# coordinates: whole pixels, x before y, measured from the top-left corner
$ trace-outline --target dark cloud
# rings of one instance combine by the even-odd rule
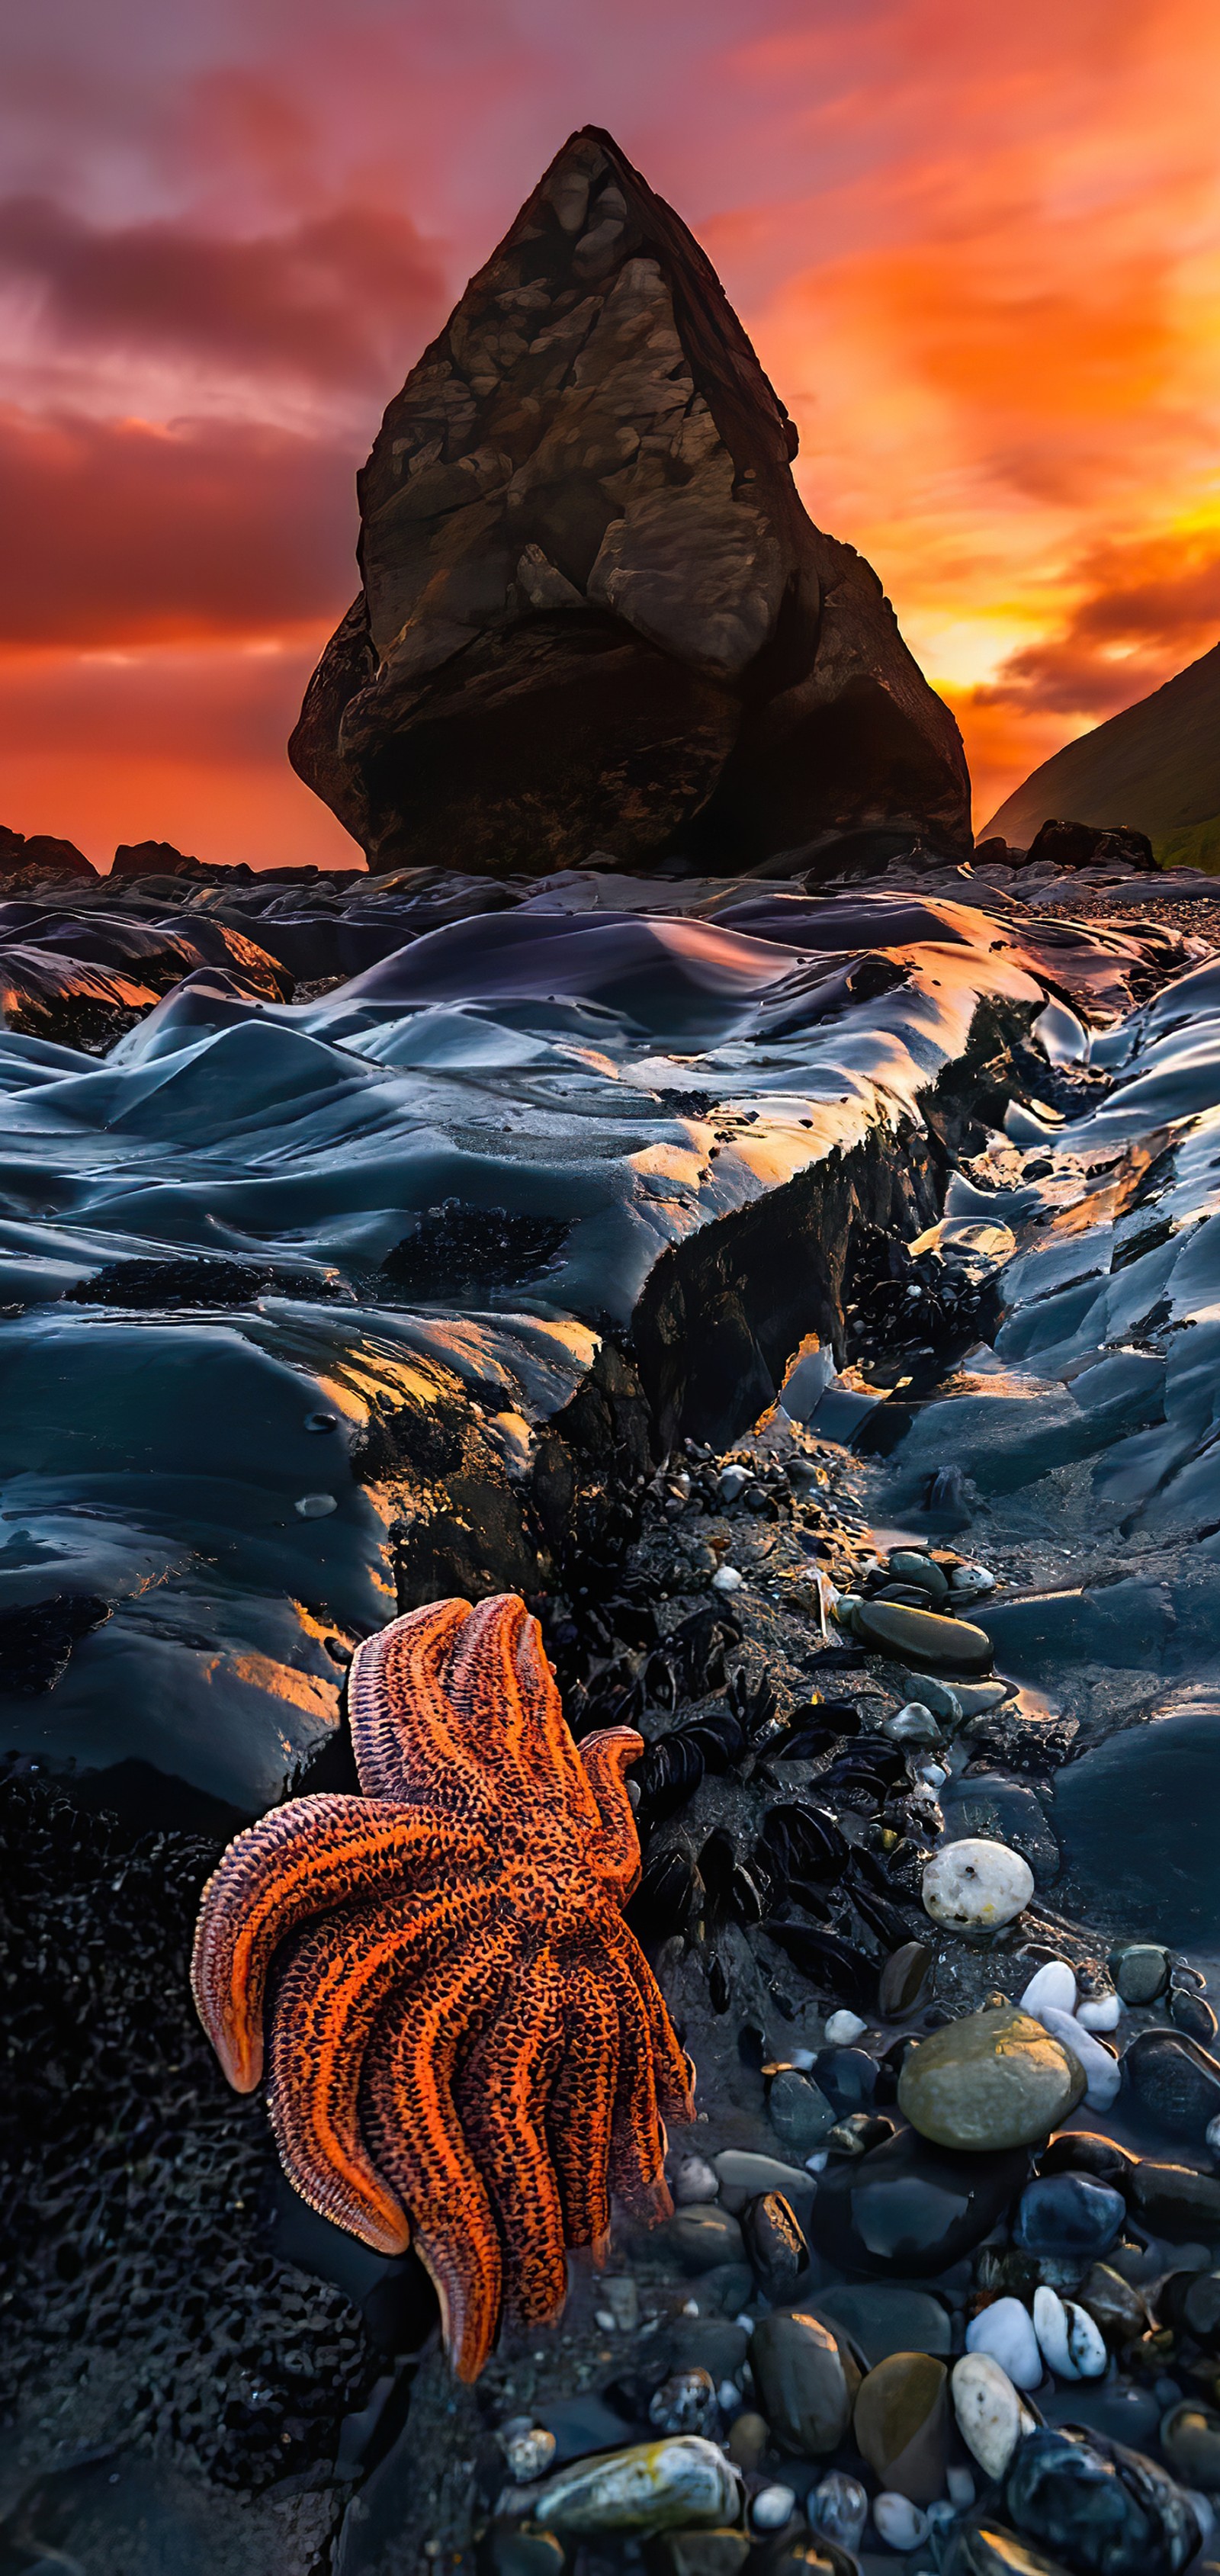
[[[305,217],[287,230],[232,239],[177,219],[104,227],[92,224],[49,195],[28,194],[0,199],[0,274],[36,291],[46,323],[67,344],[193,357],[253,376],[290,376],[320,387],[360,387],[397,381],[420,340],[442,320],[447,299],[437,256],[404,213],[356,201]]]
[[[248,422],[196,421],[168,426],[0,411],[0,649],[60,646],[119,648],[144,643],[274,635],[324,622],[342,611],[356,587],[354,458],[329,441]]]

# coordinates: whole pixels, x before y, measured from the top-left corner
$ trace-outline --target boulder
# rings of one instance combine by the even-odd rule
[[[82,852],[68,840],[45,834],[26,836],[7,827],[0,827],[0,873],[6,876],[17,870],[34,870],[93,879],[98,873]]]
[[[756,866],[785,851],[804,867],[845,830],[923,836],[948,855],[969,855],[968,780],[957,724],[916,667],[872,569],[808,519],[790,472],[797,435],[697,242],[603,131],[587,127],[570,138],[389,408],[359,485],[361,590],[314,673],[289,750],[293,764],[382,870],[424,859],[491,874],[583,864],[598,849],[634,871],[674,856],[710,870]]]
[[[199,869],[200,863],[196,858],[182,853],[168,842],[146,840],[134,845],[119,844],[116,848],[111,872],[113,876],[178,875],[194,875]]]
[[[1069,820],[1047,819],[1039,828],[1028,850],[1026,863],[1031,866],[1046,862],[1060,868],[1089,867],[1116,860],[1142,871],[1156,872],[1156,863],[1148,835],[1132,827],[1119,825],[1102,827]]]

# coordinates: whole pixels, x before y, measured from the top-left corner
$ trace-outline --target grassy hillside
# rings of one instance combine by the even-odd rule
[[[1045,818],[1060,817],[1097,824],[1128,824],[1147,832],[1162,865],[1189,864],[1220,870],[1220,648],[1219,644],[1151,695],[1063,748],[1041,766],[1005,801],[981,835],[1002,834],[1013,845],[1026,847]]]

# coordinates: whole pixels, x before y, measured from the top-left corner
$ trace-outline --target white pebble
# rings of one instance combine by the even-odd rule
[[[1019,2399],[1015,2388],[996,2358],[984,2351],[970,2351],[955,2363],[952,2373],[951,2390],[957,2426],[967,2446],[986,2476],[997,2481],[1005,2475],[1019,2439],[1032,2421]]]
[[[998,2363],[1016,2389],[1032,2390],[1039,2385],[1043,2376],[1042,2358],[1032,2320],[1020,2300],[1008,2295],[993,2302],[971,2321],[966,2332],[967,2352],[987,2354]]]
[[[681,2206],[709,2203],[717,2199],[720,2187],[718,2178],[709,2163],[699,2156],[687,2155],[678,2163],[673,2182],[673,2193],[676,2203]]]
[[[816,2064],[816,2052],[802,2047],[791,2049],[789,2061],[794,2069],[804,2072],[812,2071]]]
[[[949,1574],[950,1590],[958,1591],[988,1592],[995,1588],[996,1578],[993,1572],[979,1564],[965,1563],[954,1567]]]
[[[830,2014],[826,2024],[826,2038],[833,2045],[851,2045],[862,2036],[867,2027],[866,2021],[843,2007]]]
[[[608,2310],[599,2308],[594,2311],[595,2321],[601,2331],[607,2333],[617,2331],[617,2320]]]
[[[905,2553],[920,2545],[927,2535],[929,2526],[926,2514],[908,2499],[894,2491],[883,2491],[873,2499],[872,2514],[874,2525],[882,2541],[896,2552]]]
[[[744,2311],[738,2313],[733,2322],[748,2336],[752,2336],[755,2329],[756,2320]]]
[[[976,2501],[976,2485],[971,2471],[963,2465],[951,2465],[947,2468],[945,2481],[949,2499],[956,2511],[967,2511]]]
[[[1207,2124],[1204,2134],[1206,2144],[1214,2156],[1220,2157],[1220,2115],[1218,2115]]]
[[[711,1587],[723,1593],[733,1593],[742,1586],[744,1578],[739,1570],[730,1564],[722,1564],[711,1579]]]
[[[750,1470],[739,1464],[729,1464],[721,1472],[717,1481],[717,1494],[723,1504],[730,1504],[738,1498],[750,1480]]]
[[[935,1793],[942,1786],[949,1775],[947,1769],[936,1761],[918,1762],[915,1766],[916,1778]]]
[[[812,2174],[820,2174],[825,2170],[829,2160],[829,2151],[825,2149],[814,2151],[805,2161],[805,2169]]]
[[[295,1500],[294,1508],[298,1516],[307,1520],[319,1519],[332,1513],[337,1509],[337,1499],[329,1493],[309,1493]]]
[[[1049,2007],[1070,2014],[1075,2013],[1077,2001],[1077,1986],[1074,1972],[1066,1961],[1056,1958],[1043,1965],[1037,1972],[1020,1997],[1021,2009],[1040,2020],[1044,2007]]]
[[[1106,2345],[1093,2319],[1075,2302],[1063,2300],[1052,2288],[1042,2285],[1035,2290],[1033,2302],[1033,2326],[1047,2366],[1058,2375],[1070,2380],[1101,2377],[1107,2366]]]
[[[750,2520],[753,2527],[760,2531],[772,2531],[782,2529],[795,2513],[796,2499],[794,2491],[778,2482],[762,2488],[755,2494],[750,2507]]]
[[[1086,1999],[1078,2004],[1075,2016],[1084,2029],[1092,2031],[1111,2031],[1117,2028],[1121,2016],[1122,2006],[1118,1993],[1113,1991],[1095,1999]]]
[[[720,2383],[717,2392],[717,2401],[723,2415],[729,2419],[742,2410],[742,2395],[735,2382],[727,2378]]]
[[[1034,1893],[1034,1876],[1025,1859],[1000,1841],[970,1837],[944,1845],[934,1853],[922,1875],[922,1901],[929,1916],[949,1930],[963,1932],[990,1931],[1016,1919]]]
[[[1086,2102],[1092,2108],[1103,2110],[1110,2108],[1118,2095],[1121,2082],[1121,2063],[1071,2015],[1047,2006],[1040,2017],[1047,2031],[1073,2053],[1086,2077]]]

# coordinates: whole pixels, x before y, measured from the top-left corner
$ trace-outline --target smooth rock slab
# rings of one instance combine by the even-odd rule
[[[972,2151],[1010,2149],[1039,2143],[1075,2109],[1085,2094],[1085,2077],[1076,2060],[1030,2016],[1007,2006],[989,2008],[937,2029],[908,2056],[898,2083],[898,2105],[922,2136],[943,2147]]]
[[[912,2130],[902,2131],[859,2158],[831,2164],[823,2175],[806,2228],[812,2246],[842,2269],[909,2280],[931,2277],[974,2249],[1007,2212],[1027,2175],[1027,2157],[1020,2151],[959,2153],[942,2148]]]

